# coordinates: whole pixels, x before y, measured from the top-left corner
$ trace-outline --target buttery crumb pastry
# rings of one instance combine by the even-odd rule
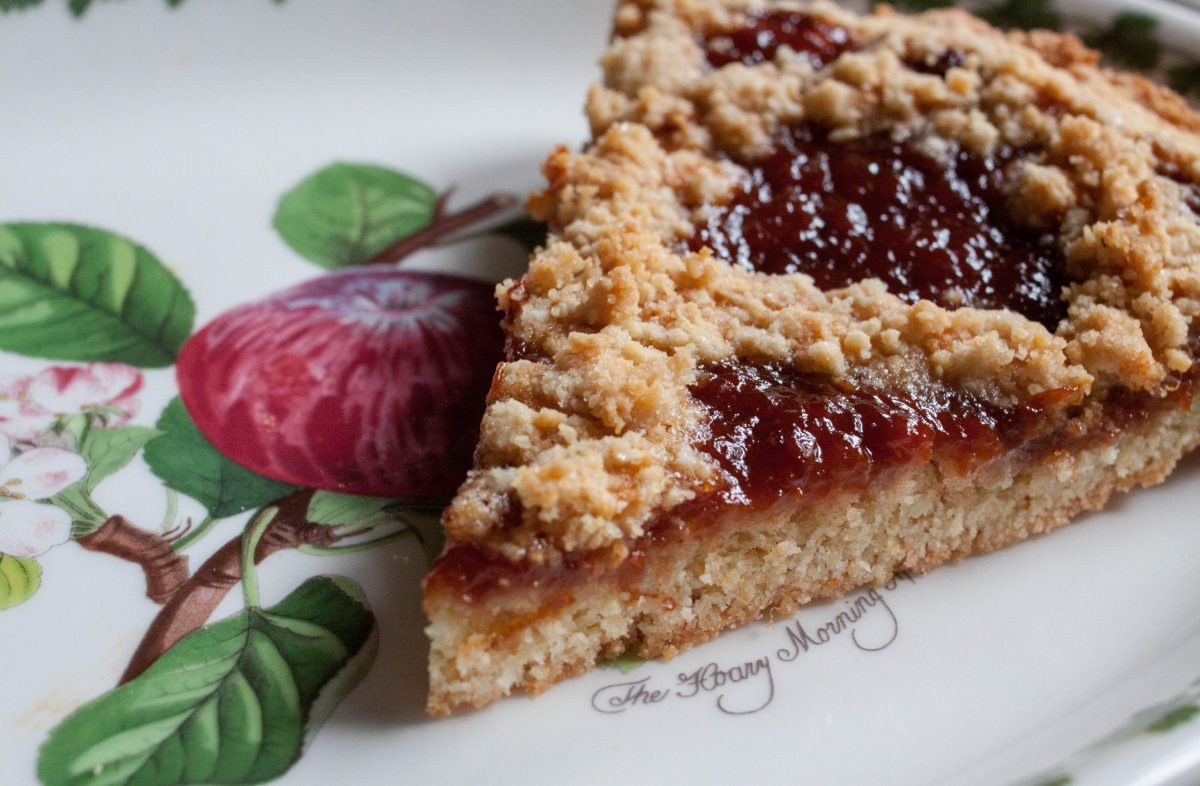
[[[490,392],[474,468],[444,516],[447,546],[426,581],[432,714],[488,703],[517,689],[536,691],[624,650],[662,658],[756,617],[788,613],[799,604],[1019,541],[1103,505],[1112,492],[1159,482],[1199,439],[1200,407],[1192,402],[1194,341],[1200,304],[1200,120],[1174,93],[1137,77],[1105,70],[1075,38],[1043,31],[1004,34],[959,10],[858,16],[834,6],[728,0],[631,0],[618,6],[613,40],[586,105],[594,140],[581,152],[557,149],[543,166],[549,184],[529,204],[551,233],[524,276],[497,288],[509,343]]]

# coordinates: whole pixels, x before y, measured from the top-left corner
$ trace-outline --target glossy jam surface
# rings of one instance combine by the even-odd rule
[[[509,291],[507,304],[504,310],[503,323],[505,327],[504,360],[508,362],[513,362],[519,360],[543,360],[543,354],[538,347],[529,344],[514,334],[511,328],[519,318],[528,295],[525,286],[523,276],[513,286]],[[502,370],[498,366],[497,374]]]
[[[965,469],[994,457],[1010,445],[1031,435],[1032,420],[1023,411],[1003,410],[946,390],[919,396],[892,393],[835,382],[827,378],[787,371],[775,365],[722,364],[709,369],[692,390],[693,396],[709,410],[708,432],[699,444],[723,469],[728,483],[719,493],[719,504],[766,506],[784,497],[816,495],[837,488],[861,488],[895,470],[930,461],[936,452],[943,461],[956,461]]]
[[[707,424],[695,438],[697,446],[712,456],[724,473],[713,489],[676,508],[650,525],[645,536],[630,542],[630,554],[617,573],[636,577],[650,549],[721,522],[723,512],[736,508],[766,508],[785,498],[813,499],[840,489],[862,489],[898,470],[937,459],[964,472],[1029,441],[1046,435],[1040,412],[1066,391],[1049,391],[1035,404],[1017,409],[1000,409],[948,391],[916,397],[839,384],[826,378],[787,371],[775,365],[723,364],[708,368],[690,392],[707,410]],[[593,566],[586,557],[570,554],[555,568],[515,564],[491,556],[474,544],[458,544],[446,551],[438,560],[428,581],[451,590],[461,599],[471,603],[501,589],[573,584],[611,564],[604,560]],[[513,526],[521,518],[518,510],[510,507],[508,519]]]
[[[586,572],[572,567],[549,568],[519,563],[515,564],[498,557],[493,557],[474,544],[455,544],[443,552],[437,559],[426,582],[427,591],[437,589],[448,589],[460,600],[470,603],[484,599],[493,592],[524,587],[540,587],[573,579],[582,579]]]
[[[1185,203],[1197,219],[1200,219],[1200,185],[1189,182],[1185,184],[1187,188],[1185,196]]]
[[[845,28],[829,24],[804,13],[784,10],[773,10],[750,15],[747,26],[705,38],[706,57],[712,67],[717,68],[735,62],[753,65],[772,60],[780,46],[786,46],[805,58],[816,68],[824,66],[852,47],[851,37]]]
[[[833,142],[814,132],[800,129],[784,132],[770,157],[748,164],[750,179],[730,204],[720,207],[692,238],[692,248],[711,247],[717,256],[748,269],[773,274],[807,272],[822,289],[838,288],[872,276],[884,280],[891,292],[910,302],[926,298],[950,307],[1010,308],[1053,329],[1066,312],[1060,296],[1065,280],[1063,259],[1057,250],[1039,243],[1037,234],[1014,226],[1004,218],[1001,180],[1005,157],[983,158],[961,151],[943,163],[905,144],[878,137],[852,142]]]

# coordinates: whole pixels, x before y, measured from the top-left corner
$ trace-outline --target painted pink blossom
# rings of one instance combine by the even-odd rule
[[[33,441],[57,420],[54,415],[41,409],[29,401],[28,390],[32,377],[11,377],[0,380],[0,434],[16,441]]]
[[[55,506],[38,502],[54,496],[83,477],[88,469],[80,455],[56,448],[39,447],[13,455],[10,439],[0,433],[0,553],[23,557],[35,557],[68,540],[71,533],[71,517],[67,512]]]
[[[29,385],[28,396],[31,403],[43,410],[62,417],[104,408],[118,411],[124,423],[137,411],[136,393],[142,388],[143,376],[138,370],[125,364],[95,363],[84,367],[51,366],[34,376]]]
[[[138,404],[136,397],[143,383],[142,373],[127,364],[95,363],[84,366],[52,366],[35,375],[0,381],[0,432],[15,441],[36,442],[56,422],[78,414],[91,413],[101,415],[103,426],[112,427],[124,424],[137,412]]]

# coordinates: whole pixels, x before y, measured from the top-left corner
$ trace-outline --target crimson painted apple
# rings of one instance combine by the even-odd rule
[[[225,455],[260,474],[298,485],[357,494],[403,497],[433,497],[451,495],[469,468],[485,397],[503,345],[490,285],[450,275],[401,270],[358,268],[329,274],[222,314],[189,340],[178,357],[177,374],[182,401],[203,434]]]

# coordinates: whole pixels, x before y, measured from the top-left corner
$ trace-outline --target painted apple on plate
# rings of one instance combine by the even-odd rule
[[[224,313],[190,339],[180,354],[176,369],[182,400],[203,434],[233,460],[266,476],[298,485],[364,495],[423,498],[451,495],[469,467],[483,405],[503,345],[490,285],[460,277],[386,267],[349,269],[329,274]]]

